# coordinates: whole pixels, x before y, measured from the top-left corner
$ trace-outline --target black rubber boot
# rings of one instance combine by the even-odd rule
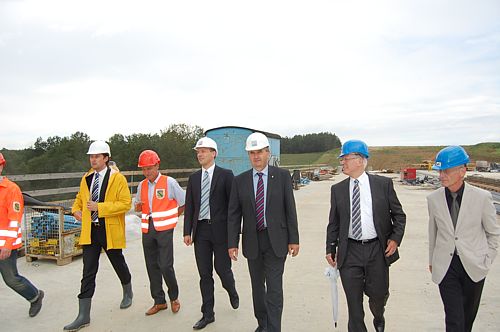
[[[79,299],[79,312],[77,318],[70,324],[64,327],[64,331],[72,331],[74,332],[79,330],[89,325],[90,323],[91,298],[85,298],[83,299]]]
[[[131,282],[125,285],[122,285],[123,289],[123,298],[120,304],[120,309],[125,309],[131,306],[132,302],[133,295]]]

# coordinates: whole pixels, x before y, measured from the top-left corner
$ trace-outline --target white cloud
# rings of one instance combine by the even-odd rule
[[[247,126],[287,136],[309,132],[330,131],[337,133],[341,139],[362,138],[375,145],[419,144],[475,143],[486,140],[500,140],[498,129],[500,118],[499,2],[481,0],[481,5],[465,1],[353,1],[264,1],[246,2],[224,1],[80,1],[13,1],[0,3],[0,105],[2,125],[8,124],[8,129],[0,133],[0,147],[19,148],[32,144],[38,136],[69,135],[77,130],[85,132],[95,139],[105,139],[116,133],[157,132],[173,123],[197,124],[205,128],[227,125]],[[90,126],[87,117],[98,114],[102,117],[101,126]]]

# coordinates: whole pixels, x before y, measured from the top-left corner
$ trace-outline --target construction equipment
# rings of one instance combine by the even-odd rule
[[[417,176],[416,168],[403,168],[400,173],[401,181],[410,182],[408,183],[416,182]]]
[[[490,165],[488,161],[482,160],[477,160],[476,163],[476,171],[481,172],[489,172],[490,170]]]

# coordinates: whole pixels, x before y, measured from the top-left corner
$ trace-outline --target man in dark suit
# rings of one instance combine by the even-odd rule
[[[209,137],[204,137],[199,140],[194,148],[197,153],[197,157],[202,169],[192,174],[189,178],[187,187],[184,226],[184,243],[189,246],[194,242],[195,256],[200,278],[200,288],[202,296],[202,302],[201,311],[203,315],[201,319],[194,324],[193,329],[198,330],[215,321],[214,312],[214,289],[213,266],[221,279],[222,285],[228,293],[231,305],[236,310],[239,306],[239,299],[231,266],[231,261],[227,253],[228,248],[227,241],[227,219],[228,205],[232,182],[234,177],[232,171],[215,165],[215,160],[217,153],[217,143]]]
[[[377,332],[385,330],[384,308],[389,295],[389,265],[399,258],[397,247],[401,244],[406,222],[406,216],[394,190],[392,180],[385,177],[367,174],[365,170],[369,156],[368,147],[364,142],[357,140],[351,140],[344,143],[339,159],[343,167],[343,173],[350,177],[331,187],[331,206],[327,231],[326,259],[332,267],[338,266],[348,306],[349,315],[348,330],[354,332],[360,332],[367,331],[364,321],[363,300],[363,292],[369,296],[369,306],[374,318],[373,323]]]
[[[241,174],[234,179],[230,197],[228,217],[228,236],[229,256],[236,261],[238,255],[239,233],[243,234],[242,246],[243,254],[247,259],[251,279],[254,313],[258,321],[256,332],[269,331],[281,331],[281,319],[283,307],[283,294],[282,279],[287,252],[294,257],[299,253],[299,238],[297,218],[291,178],[289,171],[268,165],[270,154],[268,138],[263,133],[253,133],[247,138],[246,147],[253,168]],[[243,227],[241,224],[243,216]]]

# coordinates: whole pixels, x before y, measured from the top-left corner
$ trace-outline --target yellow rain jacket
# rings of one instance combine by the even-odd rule
[[[108,184],[106,189],[104,202],[98,202],[98,218],[105,218],[105,226],[107,241],[107,249],[122,249],[126,247],[125,232],[125,213],[131,209],[131,196],[126,179],[122,174],[111,168]],[[82,227],[79,244],[84,245],[91,244],[91,211],[87,209],[87,203],[90,199],[90,193],[86,178],[89,176],[93,176],[94,170],[90,169],[82,178],[80,185],[80,189],[72,208],[72,213],[78,211],[82,211]]]

